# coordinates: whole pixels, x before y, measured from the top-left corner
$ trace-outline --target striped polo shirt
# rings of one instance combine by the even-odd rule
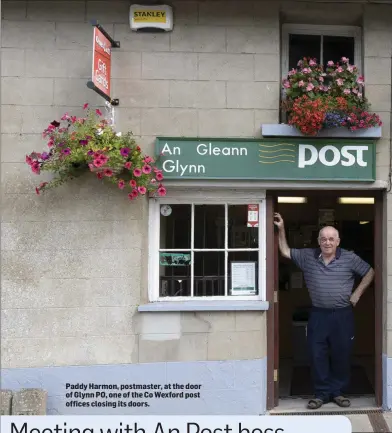
[[[326,266],[323,260],[320,249],[302,248],[304,249],[290,249],[291,257],[294,263],[302,270],[312,303],[313,307],[328,308],[341,308],[351,305],[350,300],[356,276],[364,277],[372,267],[354,253],[337,247],[335,258]]]

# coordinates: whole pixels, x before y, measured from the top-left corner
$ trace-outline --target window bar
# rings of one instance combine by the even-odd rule
[[[224,272],[225,296],[229,295],[228,294],[228,205],[229,204],[225,203],[225,223],[224,227],[225,231],[224,236],[225,240],[224,241],[225,249],[224,262],[225,268]]]
[[[322,64],[323,66],[323,50],[324,46],[323,48],[324,38],[323,40],[324,36],[322,34],[321,36],[320,51],[320,55],[319,64]]]
[[[194,295],[194,205],[192,202],[191,209],[191,292],[190,296],[193,297]]]

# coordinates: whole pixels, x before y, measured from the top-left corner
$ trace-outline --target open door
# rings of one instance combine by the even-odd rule
[[[375,210],[374,237],[374,264],[375,276],[374,285],[375,307],[375,392],[376,406],[381,407],[382,405],[382,395],[383,391],[382,376],[382,346],[383,324],[383,262],[384,258],[383,253],[383,197],[381,192],[375,196]]]
[[[274,213],[276,210],[276,197],[268,195],[266,201],[266,291],[267,300],[269,303],[269,309],[267,313],[267,411],[279,405],[279,314],[278,301],[279,279],[279,266],[278,233],[274,223]]]

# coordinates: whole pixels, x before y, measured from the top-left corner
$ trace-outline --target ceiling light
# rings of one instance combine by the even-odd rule
[[[278,197],[278,203],[285,203],[296,204],[307,203],[307,198],[305,197]]]
[[[339,197],[337,201],[341,204],[374,204],[374,198],[370,197]]]

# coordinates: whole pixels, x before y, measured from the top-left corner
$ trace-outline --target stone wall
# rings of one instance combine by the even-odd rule
[[[233,3],[180,1],[173,3],[175,14],[175,32],[168,34],[135,34],[128,29],[129,1],[5,1],[3,6],[2,65],[2,174],[3,192],[2,261],[3,283],[2,296],[3,368],[150,362],[243,359],[259,359],[265,356],[265,314],[258,312],[136,314],[137,305],[147,301],[147,202],[129,203],[123,194],[87,178],[36,197],[34,187],[41,180],[30,173],[24,161],[25,153],[45,147],[40,133],[47,124],[67,111],[78,112],[84,103],[102,104],[101,99],[85,87],[91,72],[92,27],[87,20],[98,19],[109,33],[121,42],[121,48],[113,53],[113,96],[120,98],[120,107],[115,111],[119,130],[132,130],[146,152],[152,152],[155,135],[259,136],[261,122],[277,122],[279,101],[279,8],[273,3],[247,3],[249,10],[240,2]]]

